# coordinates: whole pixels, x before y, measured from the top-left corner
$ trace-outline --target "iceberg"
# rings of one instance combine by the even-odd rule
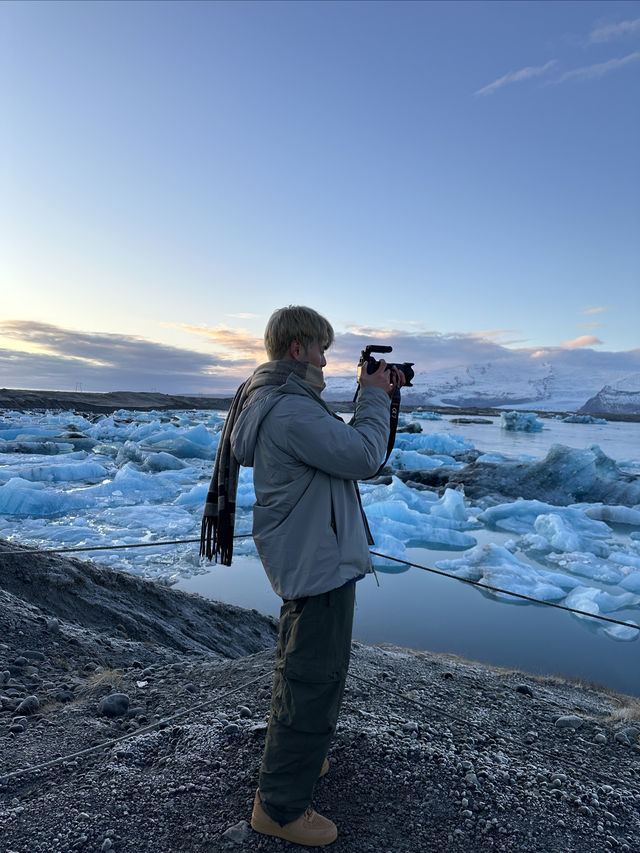
[[[396,436],[395,447],[401,450],[420,451],[450,455],[474,449],[474,445],[462,436],[450,433],[422,433],[416,434],[404,433]]]
[[[606,523],[588,518],[582,510],[568,507],[559,507],[536,500],[528,500],[520,499],[513,502],[500,504],[486,509],[478,516],[478,520],[490,528],[519,534],[534,533],[536,520],[539,516],[553,514],[559,517],[569,529],[581,536],[597,539],[609,539],[612,532]]]
[[[474,582],[478,582],[505,590],[545,601],[559,601],[565,597],[565,590],[557,583],[558,577],[519,560],[504,547],[493,544],[476,546],[461,558],[436,561],[436,568]],[[501,592],[490,592],[498,598],[518,603],[516,599]]]
[[[362,482],[359,487],[361,492],[363,506],[367,506],[380,501],[400,501],[404,503],[410,508],[422,512],[428,513],[430,504],[438,500],[438,496],[434,491],[412,488],[397,477],[393,476],[390,484],[375,486]]]
[[[572,415],[562,418],[560,415],[560,420],[565,423],[594,424],[607,424],[607,420],[603,418],[599,418],[588,415]]]
[[[640,510],[624,506],[594,505],[589,505],[583,508],[585,513],[591,519],[622,525],[640,527]]]
[[[407,546],[452,550],[464,550],[477,544],[475,538],[459,531],[465,523],[445,518],[434,518],[409,508],[400,501],[386,501],[369,505],[365,510],[375,541],[381,536],[387,536],[398,540]]]
[[[564,510],[564,516],[561,511],[538,515],[534,523],[536,533],[546,539],[553,550],[570,552],[581,551],[591,552],[601,557],[607,557],[611,550],[600,540],[609,536],[610,531],[604,532],[586,529],[579,516],[573,517],[567,517],[566,513],[572,510]]]
[[[419,409],[410,413],[410,417],[414,418],[428,420],[442,420],[442,416],[438,413],[431,411],[423,411]]]
[[[615,462],[604,454],[597,444],[582,450],[555,444],[549,450],[544,459],[529,463],[513,462],[495,465],[477,464],[467,466],[449,477],[449,485],[464,483],[466,495],[474,497],[494,493],[516,497],[544,500],[557,506],[564,506],[580,502],[592,504],[623,505],[631,508],[640,503],[640,477],[625,473]]]
[[[388,464],[397,470],[407,470],[412,471],[429,470],[446,465],[456,467],[463,467],[462,463],[457,463],[451,456],[428,455],[419,451],[396,449],[392,451],[389,459]]]
[[[502,412],[500,416],[501,420],[501,428],[506,430],[517,431],[535,432],[543,430],[543,423],[537,419],[537,415],[535,413],[515,411],[509,412]]]

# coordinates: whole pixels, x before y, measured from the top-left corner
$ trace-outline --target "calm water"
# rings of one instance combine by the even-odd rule
[[[593,681],[632,695],[640,695],[640,642],[620,642],[598,634],[584,620],[543,605],[519,604],[499,601],[463,583],[412,568],[396,575],[378,571],[379,588],[371,575],[358,584],[354,637],[366,643],[388,642],[412,648],[456,654],[472,660],[543,674],[556,674]],[[498,425],[453,425],[443,421],[420,421],[425,432],[454,431],[469,438],[479,450],[500,452],[510,456],[528,455],[540,459],[555,442],[578,448],[598,443],[605,453],[618,461],[640,460],[640,424],[574,425],[544,419],[545,429],[539,433],[514,433],[501,430]],[[257,557],[238,556],[231,567],[212,566],[209,573],[178,581],[179,588],[277,616],[281,600],[273,593]],[[437,560],[455,557],[451,552],[412,549],[410,560],[432,567]],[[492,531],[472,531],[480,544],[503,544],[510,536]],[[631,611],[615,611],[615,619],[633,618]]]

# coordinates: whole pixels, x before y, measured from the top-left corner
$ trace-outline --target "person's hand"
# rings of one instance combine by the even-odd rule
[[[361,387],[378,387],[383,390],[391,397],[396,387],[402,387],[405,381],[403,372],[391,367],[388,371],[385,359],[381,359],[377,370],[373,373],[367,373],[367,363],[360,366],[358,370],[358,382]]]

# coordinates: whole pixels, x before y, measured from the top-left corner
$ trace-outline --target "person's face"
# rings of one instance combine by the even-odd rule
[[[300,355],[299,360],[309,363],[319,368],[323,368],[326,364],[325,351],[328,347],[319,341],[316,341],[306,349],[304,347],[300,347]]]

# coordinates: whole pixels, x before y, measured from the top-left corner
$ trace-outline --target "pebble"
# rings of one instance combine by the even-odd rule
[[[244,844],[248,837],[249,831],[249,823],[245,820],[243,820],[230,827],[223,833],[222,838],[236,844]]]
[[[602,744],[606,744],[607,742],[607,736],[602,733],[597,733],[594,738],[595,743]]]
[[[515,689],[517,693],[519,693],[533,698],[534,696],[533,690],[527,685],[521,684],[522,685],[517,685]]]
[[[223,729],[223,734],[236,734],[240,732],[240,728],[237,724],[229,723]]]
[[[564,715],[557,718],[554,725],[559,728],[570,728],[575,730],[579,728],[583,725],[584,721],[579,715]]]
[[[241,704],[238,708],[239,714],[241,718],[252,718],[253,714],[249,707]]]

